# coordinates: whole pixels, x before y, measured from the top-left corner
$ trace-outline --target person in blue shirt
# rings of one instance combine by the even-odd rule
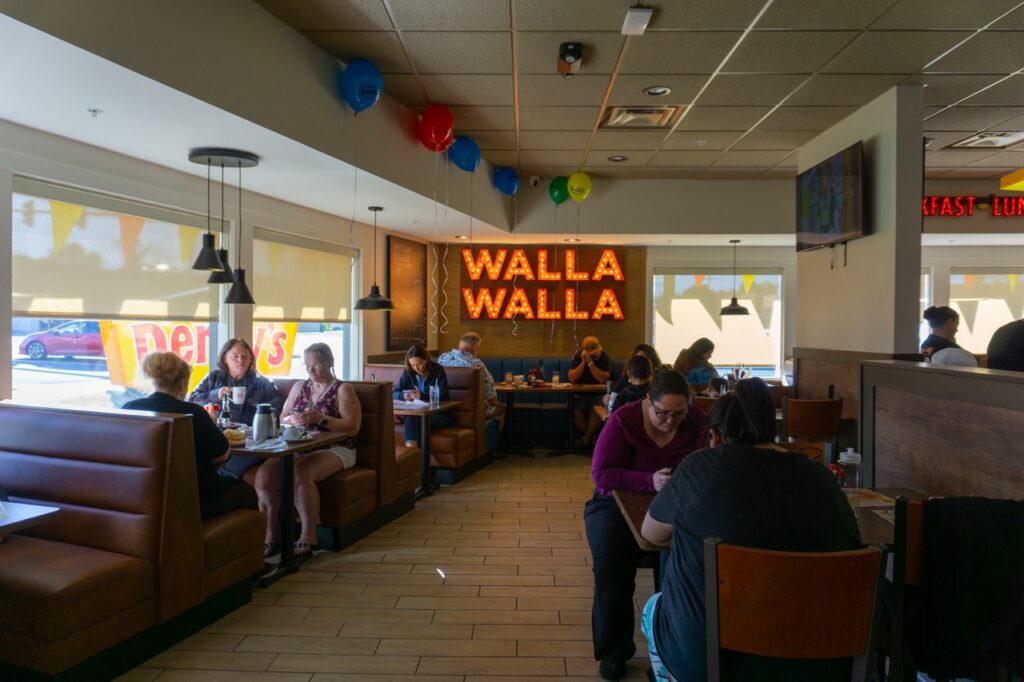
[[[407,390],[416,400],[428,401],[430,386],[438,385],[441,401],[451,400],[446,374],[443,367],[432,360],[426,348],[420,345],[413,345],[407,352],[405,358],[405,369],[394,389],[393,396],[394,400],[405,400]],[[414,447],[420,445],[421,418],[407,419],[404,423],[406,444]],[[449,417],[444,412],[429,416],[429,425],[431,430],[449,425]]]
[[[711,379],[719,376],[718,372],[709,361],[715,349],[714,343],[708,339],[702,337],[694,342],[691,346],[680,351],[674,364],[674,368],[683,374],[688,384],[693,385],[705,386],[709,384]]]

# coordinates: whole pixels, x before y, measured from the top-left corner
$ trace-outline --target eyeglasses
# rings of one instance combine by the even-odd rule
[[[311,371],[312,369],[325,366],[328,363],[324,362],[318,362],[314,363],[309,363],[303,364],[307,372]]]
[[[665,420],[682,419],[688,414],[688,407],[680,411],[670,411],[661,409],[654,405],[653,400],[649,403],[653,412],[657,417]]]

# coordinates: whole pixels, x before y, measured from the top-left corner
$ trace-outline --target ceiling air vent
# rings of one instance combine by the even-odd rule
[[[1003,132],[989,131],[976,134],[947,146],[946,149],[1005,149],[1013,147],[1024,141],[1024,132]]]
[[[684,110],[684,106],[636,106],[634,107],[610,107],[601,127],[607,129],[631,128],[635,129],[670,128],[678,119]]]

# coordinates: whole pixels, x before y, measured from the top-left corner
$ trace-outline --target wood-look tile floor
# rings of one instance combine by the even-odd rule
[[[589,457],[571,455],[549,459],[508,457],[418,503],[415,510],[340,553],[324,553],[303,566],[300,572],[256,593],[251,603],[126,674],[121,680],[155,680],[331,682],[442,682],[579,681],[600,679],[591,649],[592,572],[583,523],[583,506],[592,494]],[[637,628],[637,657],[629,663],[627,680],[646,680],[646,643]],[[640,569],[634,602],[638,610],[652,591],[651,570]]]

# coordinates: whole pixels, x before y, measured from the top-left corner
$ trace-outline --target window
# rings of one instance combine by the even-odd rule
[[[335,373],[340,378],[352,378],[351,316],[354,251],[341,245],[294,237],[258,228],[255,232],[253,291],[257,304],[254,310],[253,344],[259,371],[271,377],[306,378],[302,353],[312,343],[323,342],[330,347],[335,359]]]
[[[1024,316],[1024,287],[1017,287],[1023,273],[976,268],[969,270],[954,269],[950,276],[950,306],[960,314],[960,324],[956,339],[957,343],[970,352],[982,354],[987,352],[987,347],[993,333],[1001,326]]]
[[[923,318],[923,314],[926,309],[931,306],[931,276],[928,270],[923,269],[921,274],[920,293],[920,314],[921,314],[919,326],[919,346],[925,340],[930,333],[930,329],[928,324]]]
[[[210,326],[219,308],[217,286],[206,284],[206,274],[190,269],[200,247],[203,217],[21,178],[16,178],[13,199],[12,303],[13,399],[27,402],[105,407],[116,406],[149,390],[137,373],[139,359],[152,350],[173,350],[193,365],[192,386],[205,376],[215,326]]]
[[[691,272],[668,269],[655,269],[653,285],[654,300],[653,331],[654,344],[663,361],[671,363],[681,350],[703,336],[709,339],[716,345],[712,361],[718,368],[731,368],[742,363],[754,369],[758,376],[780,376],[782,362],[782,272],[765,269],[749,270],[736,276],[737,298],[751,313],[747,316],[721,316],[719,310],[729,303],[733,293],[733,276],[731,271],[717,270]]]

